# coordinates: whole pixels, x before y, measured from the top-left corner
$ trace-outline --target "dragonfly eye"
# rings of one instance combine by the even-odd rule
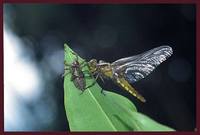
[[[93,71],[95,71],[97,68],[97,60],[96,59],[92,59],[88,62],[89,64],[89,68]]]
[[[89,61],[89,64],[93,66],[96,66],[97,64],[97,63],[96,59],[93,59]]]

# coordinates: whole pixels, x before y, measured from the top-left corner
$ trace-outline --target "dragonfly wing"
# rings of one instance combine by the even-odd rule
[[[130,57],[120,59],[112,63],[113,70],[115,75],[122,76],[126,78],[129,82],[133,83],[139,80],[140,80],[148,75],[159,65],[169,57],[171,56],[173,52],[171,47],[167,46],[161,46],[156,48],[155,48],[141,54]]]

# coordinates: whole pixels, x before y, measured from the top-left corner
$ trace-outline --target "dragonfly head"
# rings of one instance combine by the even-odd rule
[[[89,69],[90,67],[91,72],[93,72],[97,70],[97,60],[95,59],[91,59],[88,63],[89,65]]]

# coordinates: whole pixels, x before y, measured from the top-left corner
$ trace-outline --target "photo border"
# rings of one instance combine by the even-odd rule
[[[200,133],[199,129],[200,125],[200,99],[197,97],[200,97],[200,71],[198,70],[200,67],[200,37],[198,38],[200,34],[200,0],[42,0],[44,1],[38,0],[3,0],[5,1],[1,1],[0,10],[1,17],[0,15],[1,24],[0,26],[1,32],[0,37],[1,43],[0,54],[0,65],[1,63],[0,70],[1,70],[0,75],[0,113],[1,117],[0,118],[0,135],[27,135],[31,134],[38,135],[53,135],[80,134],[90,135],[94,134],[101,135],[107,134],[112,135],[112,134],[119,135],[123,134],[130,135],[128,134],[141,135],[145,134],[152,135],[177,135],[175,134],[182,135],[199,135]],[[16,3],[20,4],[27,3],[38,3],[43,4],[41,3],[47,4],[45,3],[76,4],[195,4],[196,6],[196,129],[195,131],[187,132],[182,131],[168,132],[71,132],[67,131],[63,132],[55,132],[57,131],[49,132],[18,132],[10,132],[4,131],[4,96],[3,88],[4,84],[3,77],[4,76],[3,63],[3,4],[6,4],[4,3],[9,3],[13,4]]]

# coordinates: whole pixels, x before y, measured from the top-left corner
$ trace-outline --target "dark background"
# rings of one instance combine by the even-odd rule
[[[63,45],[65,42],[82,57],[88,60],[92,58],[100,59],[111,62],[123,57],[132,56],[162,45],[168,45],[173,48],[174,54],[165,62],[158,67],[154,72],[144,79],[132,85],[148,100],[145,104],[141,103],[129,94],[116,86],[109,79],[104,85],[99,81],[100,85],[105,89],[112,90],[129,98],[135,104],[139,111],[149,116],[159,122],[180,131],[194,131],[196,122],[195,74],[195,16],[195,5],[117,5],[78,5],[22,4],[4,4],[4,24],[23,41],[22,48],[28,52],[31,50],[30,56],[33,63],[36,63],[43,79],[44,88],[41,95],[37,101],[32,101],[26,102],[21,99],[21,106],[25,106],[23,111],[31,112],[37,123],[34,127],[28,121],[26,124],[27,128],[23,128],[19,129],[14,127],[8,127],[4,130],[43,130],[41,131],[51,130],[62,131],[69,130],[65,113],[63,101],[63,79],[59,77],[63,70],[63,58],[64,60]],[[46,123],[41,123],[40,120],[34,112],[37,108],[37,104],[44,102],[47,98],[53,102],[57,106],[53,121]],[[49,59],[55,51],[59,51],[60,55],[53,60],[54,68],[61,64],[62,68],[56,69],[57,73],[51,66],[53,59]],[[48,102],[45,106],[51,106]]]

